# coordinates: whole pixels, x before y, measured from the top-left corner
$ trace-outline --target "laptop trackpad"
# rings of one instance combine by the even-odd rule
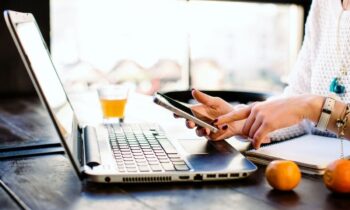
[[[211,141],[195,139],[196,140],[179,140],[179,142],[187,154],[187,159],[191,165],[194,170],[207,171],[211,171],[224,170],[232,167],[232,163],[238,160],[242,160],[242,155],[238,152],[229,144],[225,141]]]

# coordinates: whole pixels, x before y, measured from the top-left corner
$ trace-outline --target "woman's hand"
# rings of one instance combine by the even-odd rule
[[[227,114],[219,117],[216,119],[214,125],[219,126],[224,126],[225,124],[246,119],[242,129],[242,134],[248,136],[253,139],[253,145],[256,149],[260,147],[261,143],[269,141],[269,133],[278,129],[288,127],[298,123],[306,118],[316,122],[318,119],[322,105],[323,97],[311,95],[299,95],[301,96],[287,97],[262,102],[258,102],[239,110],[234,110]]]
[[[192,94],[194,98],[200,103],[191,107],[191,108],[197,117],[203,120],[208,119],[214,119],[220,116],[231,112],[236,110],[245,105],[234,107],[222,99],[218,97],[213,97],[206,94],[200,91],[196,90],[192,90]],[[196,132],[198,136],[204,136],[211,140],[221,140],[229,137],[235,135],[240,135],[244,121],[236,121],[226,124],[222,126],[218,126],[219,131],[215,133],[210,132],[209,128],[203,128],[198,126],[192,121],[186,119],[186,126],[191,129],[196,127]]]

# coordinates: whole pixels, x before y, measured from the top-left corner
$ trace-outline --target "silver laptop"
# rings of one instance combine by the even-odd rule
[[[207,181],[236,179],[246,177],[258,168],[225,141],[215,142],[202,139],[174,141],[168,138],[162,129],[157,124],[102,124],[98,126],[87,126],[79,125],[73,109],[51,59],[48,49],[43,39],[36,22],[32,14],[5,10],[4,14],[7,25],[37,92],[42,102],[46,108],[59,135],[68,157],[79,177],[92,182],[111,183],[131,183],[164,182]]]

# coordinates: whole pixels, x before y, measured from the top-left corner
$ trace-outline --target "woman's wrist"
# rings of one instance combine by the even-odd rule
[[[322,110],[323,105],[325,98],[325,97],[317,95],[308,94],[308,95],[299,96],[303,98],[303,105],[304,118],[309,120],[315,123],[317,123],[320,117]]]

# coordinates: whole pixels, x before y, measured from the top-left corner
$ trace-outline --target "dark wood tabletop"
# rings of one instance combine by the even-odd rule
[[[161,210],[170,209],[218,209],[222,210],[230,209],[350,209],[350,196],[334,194],[327,190],[319,176],[303,175],[301,182],[295,190],[290,192],[281,192],[273,190],[267,183],[264,175],[265,167],[260,165],[257,172],[245,179],[232,181],[204,183],[173,183],[151,184],[134,184],[130,185],[122,184],[98,184],[88,183],[79,180],[68,160],[64,155],[55,153],[48,155],[44,155],[4,158],[0,160],[0,179],[4,184],[0,190],[0,209],[20,209],[19,200],[26,207],[33,209],[146,209],[157,209]],[[46,112],[36,98],[13,98],[0,100],[0,148],[20,144],[24,145],[32,142],[59,141]]]

